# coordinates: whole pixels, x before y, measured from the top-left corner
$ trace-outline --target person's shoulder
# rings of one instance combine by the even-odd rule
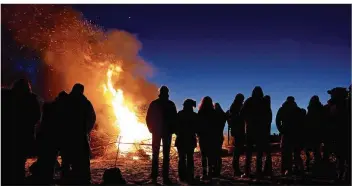
[[[1,89],[1,93],[2,95],[0,96],[4,97],[2,98],[10,96],[12,92],[11,89],[7,88],[3,88]]]
[[[154,105],[159,103],[159,99],[154,99],[156,100],[151,101],[150,105]]]
[[[30,97],[36,99],[38,99],[38,95],[34,93],[30,93]]]
[[[29,97],[32,101],[39,102],[40,101],[40,97],[36,94],[35,93],[31,93],[30,92]]]
[[[175,106],[175,103],[173,101],[169,100],[168,99],[168,104],[174,106]]]
[[[52,108],[50,107],[54,106],[55,102],[47,101],[43,103],[43,110],[45,109]]]
[[[253,98],[251,97],[249,97],[246,101],[245,99],[244,105],[247,105],[253,102]]]

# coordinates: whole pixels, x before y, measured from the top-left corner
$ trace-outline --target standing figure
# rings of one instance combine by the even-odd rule
[[[198,132],[200,149],[201,151],[202,161],[203,175],[202,179],[204,180],[208,179],[212,179],[213,173],[214,173],[215,157],[215,153],[214,153],[216,146],[216,142],[218,142],[217,137],[214,133],[216,126],[216,113],[213,104],[212,99],[208,96],[207,96],[203,98],[199,108],[198,114],[200,121],[200,125]]]
[[[53,102],[48,102],[44,103],[43,107],[42,120],[40,124],[39,129],[36,140],[38,141],[38,157],[37,161],[38,169],[37,175],[33,174],[34,178],[35,178],[36,184],[52,184],[54,174],[55,166],[57,159],[59,148],[60,139],[63,131],[61,131],[62,126],[63,122],[61,122],[65,116],[60,114],[60,105],[66,100],[68,95],[66,92],[62,91],[56,98]]]
[[[276,119],[276,123],[278,131],[280,132],[281,138],[281,157],[282,161],[281,170],[282,175],[286,175],[287,176],[291,174],[292,172],[292,156],[294,144],[295,137],[294,128],[297,123],[298,123],[298,119],[300,115],[301,110],[300,109],[297,105],[295,101],[294,97],[290,96],[287,99],[279,109],[277,113]]]
[[[220,176],[221,172],[222,164],[222,156],[221,158],[222,151],[222,147],[224,139],[224,135],[223,133],[225,125],[227,118],[226,114],[221,107],[219,103],[216,103],[215,105],[216,119],[216,130],[214,131],[216,136],[216,142],[215,159],[214,176],[216,177]]]
[[[338,162],[338,176],[339,180],[343,180],[343,177],[345,182],[350,182],[350,160],[351,156],[350,155],[350,151],[351,147],[350,146],[351,130],[350,115],[351,117],[350,108],[350,104],[348,96],[348,92],[345,88],[341,87],[337,87],[328,91],[331,97],[330,101],[329,110],[329,115],[331,124],[330,130],[331,140],[330,144],[331,148],[335,148],[331,151],[335,152]],[[347,172],[345,166],[347,164]]]
[[[320,151],[322,140],[323,142],[323,136],[324,108],[320,101],[318,95],[317,97],[316,95],[311,97],[308,107],[307,112],[306,119],[306,123],[307,131],[309,135],[307,135],[306,144],[307,165],[309,165],[310,157],[310,153],[308,152],[312,151],[314,156],[314,160],[315,164],[317,164],[321,163],[321,151]]]
[[[193,110],[194,107],[196,107],[196,102],[191,99],[186,99],[183,104],[183,110],[179,111],[177,117],[177,123],[175,128],[175,132],[177,136],[175,144],[177,148],[179,160],[178,165],[178,172],[180,181],[186,181],[190,183],[194,182],[194,161],[193,157],[194,153],[194,149],[196,148],[197,144],[196,134],[198,126],[198,118],[197,114]]]
[[[304,146],[303,145],[306,137],[305,136],[305,126],[306,114],[306,110],[302,108],[300,108],[300,111],[297,119],[297,123],[294,125],[293,130],[294,135],[293,146],[293,151],[294,163],[296,170],[295,172],[300,174],[304,173],[304,168],[303,161],[301,157],[301,151],[302,151]]]
[[[268,176],[272,176],[272,165],[271,146],[270,138],[271,132],[272,115],[271,104],[271,98],[269,95],[265,95],[264,98],[266,105],[266,109],[267,109],[265,117],[265,125],[264,138],[263,143],[265,143],[264,146],[265,151],[266,155],[266,159],[264,167],[264,175]]]
[[[265,139],[266,134],[265,134],[268,112],[269,110],[266,103],[264,98],[264,94],[261,88],[258,86],[253,89],[252,93],[252,97],[248,98],[245,102],[242,111],[246,124],[246,158],[245,173],[243,177],[249,176],[250,172],[251,162],[254,145],[256,146],[257,154],[256,161],[256,174],[258,177],[262,176],[262,160],[263,152],[265,149]]]
[[[1,108],[2,116],[2,137],[11,143],[2,144],[2,150],[7,153],[2,153],[2,184],[7,185],[17,185],[24,184],[25,178],[25,163],[34,142],[35,125],[41,117],[40,106],[36,95],[32,93],[30,83],[24,79],[20,79],[15,81],[11,89],[2,89],[2,99]]]
[[[64,128],[65,133],[62,134],[65,142],[63,149],[67,154],[67,155],[70,160],[72,171],[72,178],[73,184],[90,184],[91,179],[90,164],[90,154],[89,135],[94,126],[96,119],[95,111],[90,101],[85,97],[84,92],[84,85],[76,83],[73,87],[71,92],[67,97],[67,118],[69,118],[65,123],[63,128]]]
[[[234,176],[241,176],[242,174],[240,170],[239,163],[240,156],[243,152],[244,150],[245,138],[245,122],[243,117],[240,113],[243,106],[244,98],[243,94],[239,93],[240,94],[237,94],[228,112],[228,126],[230,131],[231,129],[231,136],[234,137],[234,147],[232,164],[234,172]]]
[[[177,111],[174,102],[169,100],[169,90],[166,86],[162,86],[159,90],[159,98],[151,102],[151,103],[148,109],[146,118],[147,126],[149,130],[152,135],[152,147],[153,151],[152,160],[152,171],[151,175],[153,183],[157,183],[158,169],[158,163],[160,148],[160,143],[162,139],[163,147],[163,182],[166,184],[171,182],[169,178],[169,161],[170,155],[171,141],[174,125],[176,121],[177,117]]]

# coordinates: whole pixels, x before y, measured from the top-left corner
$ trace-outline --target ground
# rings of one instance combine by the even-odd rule
[[[132,157],[123,157],[121,156],[117,158],[116,165],[121,171],[123,176],[126,180],[128,184],[132,184],[143,185],[147,183],[150,179],[151,162],[149,159],[145,159],[133,160]],[[115,162],[116,156],[112,155],[110,157],[98,158],[91,160],[91,166],[92,180],[93,184],[101,184],[103,174],[106,169],[115,167]],[[247,180],[242,179],[238,178],[234,179],[232,175],[233,175],[233,171],[231,163],[232,157],[228,156],[223,158],[222,175],[220,179],[214,179],[213,186],[214,184],[223,185],[244,183],[248,183],[253,181],[253,179]],[[274,184],[283,183],[280,175],[280,171],[281,162],[280,153],[272,153],[273,162],[273,166],[274,178],[267,182],[261,181],[268,184]],[[172,155],[170,162],[170,179],[176,184],[183,184],[178,181],[177,164],[177,155]],[[201,176],[201,169],[200,154],[195,152],[195,176]],[[244,163],[245,157],[241,156],[240,166],[242,171],[244,170]],[[315,184],[321,184],[331,182],[328,180],[323,180],[315,180]],[[255,169],[255,163],[256,159],[254,155],[252,162],[252,173]],[[27,169],[35,160],[30,158],[27,162]],[[161,172],[161,162],[159,165],[159,172]],[[160,176],[158,182],[162,183]],[[305,159],[305,157],[302,153],[302,158]],[[293,182],[296,183],[303,183],[301,182]]]

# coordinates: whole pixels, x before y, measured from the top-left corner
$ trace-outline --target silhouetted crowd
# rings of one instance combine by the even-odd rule
[[[210,180],[215,177],[221,176],[222,160],[222,148],[224,140],[224,128],[227,121],[231,135],[234,139],[233,164],[234,177],[249,177],[251,172],[251,164],[252,154],[256,152],[256,177],[273,176],[270,138],[272,118],[271,101],[270,96],[264,94],[261,87],[255,87],[251,96],[247,100],[242,93],[237,94],[229,110],[225,112],[218,103],[213,104],[213,100],[209,96],[203,97],[197,114],[194,110],[197,102],[189,98],[184,101],[182,110],[178,112],[174,103],[169,100],[169,89],[163,85],[159,90],[159,98],[150,103],[146,118],[147,126],[152,135],[152,169],[151,173],[152,183],[157,183],[160,146],[162,140],[163,167],[162,172],[163,180],[165,184],[171,183],[169,176],[169,166],[172,134],[177,136],[175,143],[178,153],[178,173],[180,181],[191,183],[195,182],[194,169],[194,151],[199,143],[202,167],[202,180]],[[76,83],[69,94],[63,91],[52,101],[46,103],[41,107],[27,80],[22,79],[15,81],[11,89],[2,88],[2,164],[2,184],[6,185],[35,184],[52,184],[59,154],[62,160],[61,167],[62,184],[91,184],[89,134],[95,124],[96,118],[95,112],[91,103],[84,95],[84,86]],[[276,124],[281,137],[281,155],[282,163],[281,167],[282,175],[302,174],[309,169],[309,164],[311,160],[310,153],[313,153],[314,164],[317,168],[312,172],[328,172],[331,154],[336,157],[338,166],[338,179],[350,184],[351,108],[351,87],[347,90],[341,86],[328,91],[331,97],[326,105],[321,104],[318,96],[313,96],[310,100],[307,110],[299,107],[292,96],[288,96],[278,111],[276,117]],[[25,164],[34,142],[38,145],[37,161],[30,177],[26,181],[25,170]],[[246,158],[244,173],[240,169],[239,162],[241,154],[245,154]],[[306,162],[302,160],[300,155],[303,150],[307,156]],[[263,155],[266,156],[263,169]],[[307,170],[303,170],[306,163]]]
[[[39,184],[48,185],[53,183],[54,170],[57,164],[57,158],[60,152],[62,160],[62,184],[90,184],[91,177],[90,168],[90,157],[89,134],[95,123],[96,119],[95,112],[91,103],[84,95],[84,86],[80,84],[75,84],[69,94],[63,91],[52,102],[45,102],[41,109],[36,95],[32,93],[30,83],[24,79],[20,79],[14,83],[11,89],[2,88],[2,101],[1,105],[2,119],[2,177],[1,175],[3,185]],[[32,171],[32,176],[25,181],[25,164],[35,140],[38,145],[37,161]],[[39,127],[36,130],[36,124],[41,120]]]
[[[237,94],[229,110],[225,113],[218,102],[214,104],[209,96],[203,97],[197,114],[193,109],[197,106],[193,99],[186,99],[183,104],[183,109],[177,113],[175,105],[169,98],[169,89],[164,85],[160,89],[159,98],[151,103],[146,116],[147,126],[153,136],[152,141],[153,150],[152,163],[152,183],[157,183],[159,150],[161,139],[163,143],[163,183],[171,183],[169,176],[169,162],[171,138],[173,133],[177,136],[175,144],[179,155],[178,172],[180,181],[185,181],[189,183],[194,183],[194,162],[193,155],[198,141],[200,149],[203,174],[201,179],[210,180],[214,177],[220,177],[222,162],[221,154],[224,137],[223,133],[226,121],[234,139],[233,163],[234,177],[249,177],[251,172],[251,161],[253,152],[256,152],[256,177],[273,176],[270,138],[272,118],[271,99],[269,95],[264,95],[262,88],[258,86],[253,89],[251,97],[246,100],[242,93]],[[351,87],[347,90],[341,86],[328,91],[331,97],[326,105],[322,104],[316,95],[311,98],[307,110],[298,106],[293,96],[288,96],[278,111],[276,117],[276,124],[281,137],[281,154],[282,164],[281,169],[283,177],[295,174],[304,175],[304,163],[300,155],[303,150],[307,156],[305,164],[309,172],[310,152],[314,154],[314,173],[318,176],[324,176],[325,172],[334,171],[329,158],[334,154],[338,163],[338,179],[350,183],[350,174],[351,108]],[[244,172],[241,172],[239,164],[240,155],[244,153],[246,157]],[[263,169],[263,157],[264,153],[266,156]]]

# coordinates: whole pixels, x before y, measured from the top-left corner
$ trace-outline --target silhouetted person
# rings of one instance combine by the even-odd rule
[[[28,81],[24,79],[15,80],[11,90],[6,89],[2,89],[2,101],[1,105],[2,115],[2,132],[3,141],[7,141],[7,144],[2,144],[2,150],[6,153],[2,153],[2,184],[7,185],[15,184],[16,185],[24,183],[25,175],[25,163],[30,150],[34,142],[34,132],[36,123],[39,121],[41,115],[40,108],[36,95],[32,93],[30,85]]]
[[[175,144],[177,148],[179,160],[178,165],[178,172],[180,181],[185,181],[192,182],[194,178],[194,158],[193,160],[194,150],[197,146],[196,131],[197,133],[198,123],[199,123],[197,114],[193,110],[194,107],[196,107],[196,102],[191,99],[186,99],[183,104],[183,110],[179,111],[177,115],[177,124],[175,128],[175,132],[177,136]]]
[[[67,118],[69,118],[65,123],[65,132],[62,134],[66,141],[62,151],[66,152],[71,162],[72,174],[72,178],[73,184],[90,184],[91,177],[90,166],[90,154],[89,135],[94,126],[96,119],[95,111],[91,103],[84,95],[84,86],[81,84],[75,84],[67,98],[67,105],[66,107],[68,115]]]
[[[260,177],[262,174],[262,160],[263,152],[265,149],[265,141],[266,135],[265,133],[268,114],[268,110],[267,105],[264,99],[264,95],[261,87],[257,86],[252,90],[252,96],[245,101],[242,111],[246,124],[246,158],[245,173],[243,177],[249,176],[250,172],[252,155],[253,151],[253,146],[256,146],[257,154],[256,161],[257,159],[256,168],[256,175]]]
[[[294,133],[293,148],[294,165],[295,165],[297,173],[301,174],[304,173],[304,168],[303,161],[300,155],[301,155],[301,151],[303,150],[305,138],[305,132],[306,134],[305,128],[306,114],[306,110],[302,108],[300,108],[299,113],[297,117],[297,123],[294,125],[292,133],[293,132]]]
[[[282,149],[281,155],[282,163],[281,167],[281,171],[283,175],[288,175],[292,173],[292,156],[294,144],[295,137],[294,128],[297,123],[298,123],[298,119],[301,111],[300,110],[295,101],[294,97],[290,96],[287,99],[279,109],[277,113],[276,120],[276,122],[277,128],[281,135],[281,151]]]
[[[240,94],[237,94],[228,112],[228,126],[231,131],[231,136],[235,137],[234,138],[234,147],[232,164],[234,172],[234,176],[238,176],[242,175],[241,170],[240,172],[239,162],[240,156],[243,152],[244,150],[245,138],[245,122],[243,117],[240,113],[243,106],[244,98],[243,94],[238,93]]]
[[[316,95],[311,98],[307,109],[306,122],[306,132],[308,133],[306,141],[306,148],[307,162],[308,164],[310,159],[309,152],[310,151],[312,151],[314,156],[314,160],[315,164],[321,163],[321,151],[320,151],[322,140],[323,142],[323,132],[324,112],[324,108],[320,101],[318,95],[317,97]]]
[[[215,155],[214,150],[215,152],[216,144],[217,140],[214,131],[216,127],[216,113],[213,104],[212,99],[208,96],[207,96],[202,99],[199,109],[198,114],[200,121],[200,125],[198,133],[199,139],[199,144],[201,152],[202,160],[201,159],[202,163],[203,172],[202,170],[203,175],[202,179],[206,180],[207,179],[211,179],[213,175],[214,171],[215,159]]]
[[[298,116],[296,125],[294,125],[295,141],[294,139],[293,150],[293,157],[295,165],[300,174],[304,173],[304,166],[303,161],[301,157],[301,153],[303,149],[304,150],[306,139],[306,133],[307,131],[305,129],[307,112],[304,108],[300,108],[299,116]],[[301,134],[303,135],[298,135]]]
[[[171,139],[175,122],[177,117],[177,112],[175,104],[169,100],[169,90],[166,86],[162,86],[159,90],[159,98],[151,102],[147,112],[146,120],[149,131],[152,133],[152,147],[153,151],[152,160],[152,171],[151,175],[153,183],[157,183],[158,169],[158,161],[159,157],[160,145],[161,139],[163,146],[163,179],[164,183],[170,183],[169,176],[169,160],[171,143]]]
[[[266,155],[266,159],[264,167],[264,174],[268,176],[272,176],[272,163],[271,148],[271,144],[270,140],[271,132],[272,114],[271,105],[271,98],[269,95],[265,95],[267,96],[264,96],[264,99],[266,106],[267,111],[265,113],[265,126],[263,142],[265,146],[264,147]]]
[[[221,107],[219,103],[215,103],[216,121],[216,127],[214,132],[216,136],[215,142],[216,144],[214,164],[215,163],[214,171],[214,175],[212,175],[216,177],[220,176],[221,172],[222,164],[222,156],[221,158],[222,150],[222,145],[224,140],[224,136],[223,133],[227,118],[226,114]]]
[[[60,113],[60,109],[65,109],[59,106],[64,102],[68,95],[66,92],[62,91],[56,98],[53,102],[46,102],[43,106],[42,119],[41,123],[39,127],[39,132],[37,133],[38,149],[38,158],[37,162],[38,170],[37,175],[33,174],[36,184],[52,184],[53,177],[55,168],[55,164],[57,163],[57,157],[60,145],[60,139],[63,131],[62,130],[63,117]]]
[[[328,91],[331,97],[330,101],[329,110],[329,115],[331,123],[330,132],[331,130],[332,140],[331,145],[335,148],[334,152],[335,152],[338,162],[339,179],[342,180],[345,174],[345,181],[350,183],[350,157],[351,159],[350,152],[350,135],[351,125],[349,117],[350,115],[349,109],[351,102],[348,103],[348,93],[345,88],[337,87]],[[345,173],[345,162],[348,167]]]
[[[348,143],[347,145],[348,149],[346,150],[348,154],[347,155],[346,162],[347,166],[347,170],[345,174],[345,180],[347,184],[351,184],[351,122],[352,117],[351,114],[352,114],[351,107],[351,97],[352,89],[351,91],[351,86],[350,84],[347,99],[346,98],[347,104],[346,102],[347,108],[347,121],[346,125],[348,126],[347,134],[344,135],[348,136],[348,137],[347,141]]]

